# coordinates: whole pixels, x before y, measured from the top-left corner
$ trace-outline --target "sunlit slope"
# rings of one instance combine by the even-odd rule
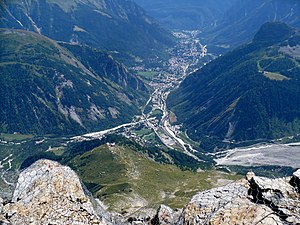
[[[0,34],[1,51],[0,56],[1,83],[0,96],[1,100],[0,107],[0,132],[7,133],[16,132],[38,134],[72,134],[105,128],[128,121],[135,115],[139,113],[139,105],[145,101],[147,94],[147,90],[143,83],[136,77],[128,72],[124,66],[105,53],[85,47],[75,46],[71,49],[75,54],[58,45],[55,41],[35,33],[17,30],[1,29]],[[80,60],[75,57],[78,51],[82,51]],[[93,58],[88,57],[93,54]]]
[[[175,113],[179,122],[183,124],[192,138],[201,141],[202,148],[213,149],[217,145],[228,142],[238,143],[243,141],[268,140],[298,134],[300,130],[300,91],[299,76],[300,72],[299,59],[300,35],[294,30],[283,23],[266,23],[256,35],[252,43],[241,47],[213,61],[195,73],[187,77],[180,87],[171,94],[168,100],[168,105]]]
[[[0,2],[0,27],[29,30],[45,35],[55,40],[68,42],[85,44],[106,50],[117,51],[123,54],[132,55],[132,61],[136,57],[147,59],[150,56],[164,55],[163,49],[173,44],[173,40],[169,32],[160,27],[158,23],[146,14],[144,10],[132,1],[118,0],[101,0],[97,1],[91,0],[65,0],[61,1],[55,0],[47,0],[43,1],[33,0],[14,1],[6,0]]]
[[[135,208],[146,207],[155,208],[163,203],[170,205],[175,208],[184,206],[197,191],[206,189],[225,182],[229,182],[230,179],[236,179],[236,176],[229,175],[215,171],[201,172],[183,171],[173,165],[161,164],[152,160],[146,155],[133,149],[132,146],[124,146],[118,145],[103,145],[74,158],[68,164],[78,172],[83,181],[94,195],[102,200],[110,206],[110,208],[119,211],[130,211]]]

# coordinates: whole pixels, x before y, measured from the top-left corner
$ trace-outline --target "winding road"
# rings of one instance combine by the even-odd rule
[[[187,32],[183,35],[178,35],[185,38],[177,43],[179,44],[174,48],[173,55],[171,55],[168,68],[163,68],[159,76],[152,80],[149,84],[152,87],[153,91],[145,105],[141,110],[141,115],[137,121],[120,125],[106,130],[90,133],[72,138],[74,140],[83,140],[93,138],[100,138],[106,134],[115,132],[121,129],[126,128],[133,130],[137,125],[142,124],[153,131],[167,147],[172,149],[179,148],[186,154],[199,161],[203,161],[193,154],[198,151],[194,149],[190,143],[186,143],[183,139],[178,136],[177,127],[171,125],[169,112],[167,108],[166,100],[170,92],[178,87],[183,79],[188,75],[189,71],[195,71],[189,67],[198,65],[199,59],[206,56],[208,53],[205,45],[202,45],[197,37],[197,32],[193,31]],[[152,113],[156,110],[162,111],[163,115],[159,122],[157,122],[155,117],[151,118]],[[145,113],[145,109],[150,106],[151,108],[150,112]],[[179,33],[178,32],[173,34],[175,35]]]

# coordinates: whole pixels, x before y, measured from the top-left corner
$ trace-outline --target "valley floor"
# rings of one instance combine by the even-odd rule
[[[246,148],[240,148],[232,149],[220,152],[214,155],[218,158],[214,161],[216,161],[217,165],[228,165],[251,166],[275,166],[273,165],[286,167],[299,168],[300,150],[300,143],[291,143],[287,144],[281,144],[259,145],[255,146]]]

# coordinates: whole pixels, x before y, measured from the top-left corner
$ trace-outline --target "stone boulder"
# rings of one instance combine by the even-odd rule
[[[157,212],[155,216],[151,221],[151,225],[159,225],[157,224],[164,225],[171,225],[176,223],[177,222],[182,211],[180,210],[175,211],[169,207],[165,205],[161,205],[157,211]]]
[[[14,192],[12,201],[4,206],[3,209],[5,217],[11,224],[25,225],[26,224],[79,224],[109,224],[109,221],[96,213],[93,205],[89,197],[84,192],[79,179],[75,172],[68,167],[60,165],[59,163],[47,160],[39,160],[25,170],[20,174],[16,188]]]
[[[275,225],[288,224],[293,225],[300,224],[300,219],[299,170],[292,177],[288,177],[275,179],[271,179],[257,176],[252,172],[247,174],[246,178],[222,187],[212,189],[196,194],[184,209],[182,214],[176,225],[182,225],[187,224],[192,225],[201,224],[218,225],[227,224],[225,225],[237,224]]]
[[[268,206],[272,211],[286,222],[293,224],[300,224],[300,195],[296,188],[299,186],[299,179],[297,183],[295,172],[292,178],[288,177],[272,179],[261,177],[254,176],[249,182],[250,185],[249,194],[253,199],[252,201],[258,204],[262,204]]]
[[[219,225],[224,224],[228,225],[239,224],[255,224],[259,225],[266,224],[270,225],[275,224],[282,224],[279,217],[272,214],[272,210],[263,205],[256,206],[248,197],[249,186],[245,179],[241,181],[235,182],[222,187],[216,188],[199,193],[193,197],[189,204],[185,208],[179,220],[178,224],[188,224],[192,225],[201,224]]]
[[[295,187],[296,190],[299,194],[300,192],[300,169],[296,171],[293,173],[293,176],[290,182],[290,184],[294,187]]]

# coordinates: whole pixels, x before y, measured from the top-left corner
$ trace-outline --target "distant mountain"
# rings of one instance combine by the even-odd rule
[[[219,46],[219,51],[223,52],[236,47],[241,44],[249,42],[262,25],[267,22],[271,22],[280,21],[288,24],[296,28],[300,28],[300,1],[296,0],[284,0],[286,1],[278,0],[237,0],[225,13],[223,17],[219,18],[214,27],[212,27],[202,34],[201,37],[205,36],[205,43],[211,45],[215,45]]]
[[[54,41],[38,34],[26,31],[7,29],[0,29],[0,69],[1,73],[0,80],[0,132],[14,132],[40,134],[76,134],[93,130],[101,129],[131,120],[134,115],[139,114],[139,106],[145,101],[148,94],[147,89],[141,80],[134,75],[130,74],[124,66],[116,61],[108,54],[89,47],[65,44],[61,46]]]
[[[204,31],[208,28],[212,26],[223,17],[227,9],[231,7],[236,0],[212,0],[208,1],[204,0],[151,0],[153,1],[145,0],[134,0],[139,4],[147,10],[149,14],[166,26],[171,29],[175,29],[190,30],[200,29]]]
[[[174,42],[170,34],[159,26],[159,24],[146,14],[145,11],[131,0],[66,0],[62,1],[52,0],[30,0],[13,1],[5,0],[0,2],[0,27],[5,28],[23,29],[37,32],[55,40],[68,42],[85,44],[102,49],[113,51],[117,51],[131,55],[132,60],[139,57],[144,59],[150,56],[163,55],[164,53],[163,49]]]
[[[179,122],[183,124],[192,138],[201,141],[201,146],[206,149],[213,149],[219,143],[253,141],[258,139],[267,140],[300,133],[300,34],[284,23],[265,23],[256,35],[252,43],[243,46],[213,61],[185,79],[177,90],[170,94],[167,102],[170,109],[175,112]]]

